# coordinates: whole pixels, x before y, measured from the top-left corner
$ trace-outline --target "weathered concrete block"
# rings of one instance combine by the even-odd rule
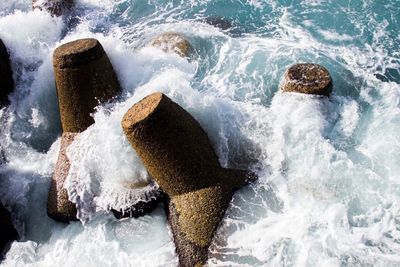
[[[117,77],[111,64],[101,44],[95,39],[82,39],[67,43],[62,45],[55,50],[53,56],[53,61],[55,76],[62,127],[64,132],[82,132],[94,122],[90,114],[94,112],[94,108],[100,103],[104,102],[116,96],[121,90]]]
[[[57,162],[55,167],[55,171],[53,175],[49,192],[48,196],[47,211],[48,216],[53,219],[58,221],[65,222],[76,220],[76,216],[77,212],[75,204],[69,201],[67,191],[64,187],[64,183],[68,175],[70,167],[70,163],[66,154],[67,148],[71,144],[78,133],[63,133],[61,139],[61,143],[60,150]]]
[[[32,0],[32,8],[35,9],[44,10],[48,11],[51,15],[58,16],[64,15],[72,10],[74,6],[74,0]]]
[[[76,205],[69,201],[67,191],[63,187],[64,182],[68,174],[70,166],[68,159],[66,155],[66,150],[78,133],[87,129],[94,121],[91,115],[97,105],[111,99],[117,95],[121,89],[117,78],[113,68],[101,44],[95,39],[81,39],[62,45],[55,50],[53,56],[53,61],[62,127],[64,132],[62,137],[60,154],[55,169],[49,193],[48,202],[48,215],[55,220],[66,222],[76,219]]]
[[[295,92],[309,94],[322,95],[329,96],[332,90],[332,81],[329,73],[327,69],[320,65],[308,63],[304,63],[300,64],[296,64],[290,67],[285,73],[283,81],[281,85],[281,90],[284,92]]]
[[[167,53],[175,53],[182,57],[189,57],[192,48],[189,42],[180,34],[172,32],[167,32],[156,37],[150,41],[150,45],[158,48]]]
[[[155,93],[148,96],[133,106],[125,115],[122,121],[123,130],[129,141],[143,162],[150,174],[169,197],[168,209],[167,211],[180,261],[180,266],[192,266],[205,263],[207,259],[207,251],[217,228],[231,199],[234,190],[255,179],[255,175],[249,172],[222,168],[206,133],[200,125],[188,112],[161,93]]]
[[[13,90],[14,88],[14,81],[12,75],[13,75],[12,70],[10,64],[10,57],[6,47],[5,46],[2,40],[0,38],[0,93],[0,107],[9,103],[8,96]]]

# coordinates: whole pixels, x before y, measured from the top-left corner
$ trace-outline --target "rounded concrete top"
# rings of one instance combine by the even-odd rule
[[[98,40],[91,38],[81,39],[70,42],[62,45],[55,49],[53,56],[53,63],[55,67],[60,68],[71,68],[86,64],[96,60],[105,54],[104,50],[102,46]]]
[[[123,118],[122,122],[122,126],[124,130],[128,130],[133,128],[139,123],[143,121],[151,115],[155,111],[162,101],[166,96],[159,92],[151,94],[146,97],[131,107],[126,113]]]
[[[329,95],[332,90],[332,81],[329,73],[327,69],[320,65],[316,64],[306,63],[296,64],[292,66],[286,71],[283,82],[281,86],[281,90],[285,92],[295,92],[308,94],[325,95]]]
[[[181,56],[182,57],[188,57],[191,47],[190,43],[184,38],[181,34],[173,32],[168,32],[158,36],[151,40],[150,45],[154,47],[156,47],[167,53],[175,53]]]

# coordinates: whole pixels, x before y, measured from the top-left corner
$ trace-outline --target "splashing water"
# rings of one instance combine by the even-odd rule
[[[398,266],[400,262],[400,36],[400,6],[397,0],[381,1],[342,0],[272,1],[193,1],[79,0],[76,4],[75,20],[55,18],[42,11],[32,11],[29,1],[8,0],[0,2],[0,37],[9,49],[16,86],[10,106],[1,110],[0,146],[3,162],[0,166],[0,199],[12,212],[21,240],[14,242],[2,266],[177,266],[178,262],[163,208],[141,218],[118,221],[108,212],[112,208],[127,208],[131,203],[132,186],[151,181],[144,167],[124,136],[120,124],[122,116],[135,103],[148,94],[157,91],[163,92],[191,113],[207,131],[223,166],[252,169],[261,177],[257,183],[242,189],[236,193],[210,248],[209,266]],[[51,59],[53,50],[61,44],[83,37],[95,37],[103,44],[124,89],[121,98],[98,108],[94,115],[95,123],[79,136],[67,152],[71,160],[71,172],[65,185],[71,196],[81,200],[78,211],[85,223],[75,222],[65,226],[46,217],[47,191],[58,153],[61,130]],[[328,98],[279,92],[279,83],[286,69],[296,62],[311,62],[323,65],[330,71],[334,82],[333,95]],[[179,32],[189,40],[195,52],[190,61],[145,45],[157,34],[168,31]],[[222,17],[233,25],[224,31],[204,22],[211,17]]]

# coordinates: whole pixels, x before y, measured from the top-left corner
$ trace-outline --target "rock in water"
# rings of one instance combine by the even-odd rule
[[[53,177],[49,193],[48,202],[48,215],[55,220],[66,222],[76,219],[76,211],[75,204],[69,201],[67,191],[63,187],[64,182],[68,174],[70,166],[68,159],[66,155],[66,150],[78,133],[83,131],[89,127],[94,121],[90,114],[94,112],[94,108],[100,103],[110,100],[120,92],[120,86],[113,68],[101,44],[95,39],[80,39],[60,46],[54,52],[53,61],[60,113],[62,126],[64,133],[62,137],[60,154]]]
[[[160,35],[151,40],[150,45],[158,48],[167,53],[175,53],[181,56],[182,57],[189,57],[190,52],[192,48],[191,47],[190,43],[181,35],[177,33],[172,32],[168,32]]]
[[[12,75],[12,72],[10,64],[10,57],[6,47],[5,46],[2,40],[0,38],[0,93],[0,107],[9,103],[8,96],[8,94],[12,92],[14,87],[14,83]]]
[[[214,26],[221,29],[222,30],[227,30],[231,28],[232,28],[232,23],[228,20],[226,18],[215,16],[210,16],[212,17],[207,17],[205,20],[206,23],[210,25]]]
[[[11,219],[11,217],[7,209],[0,203],[0,258],[1,260],[3,258],[3,254],[8,250],[9,243],[17,239],[18,238],[18,234],[14,227],[13,226]]]
[[[72,0],[32,0],[32,8],[35,9],[44,10],[48,11],[51,15],[58,16],[60,16],[71,11],[74,5],[74,1]]]
[[[207,134],[200,125],[188,112],[161,93],[155,93],[146,97],[128,110],[122,121],[123,130],[129,141],[143,162],[149,172],[169,198],[168,209],[168,216],[174,237],[177,252],[179,256],[180,266],[192,266],[206,263],[208,247],[230,201],[234,190],[244,185],[250,180],[255,179],[255,175],[246,171],[227,169],[221,167]]]
[[[94,112],[94,109],[97,105],[114,97],[121,91],[120,86],[112,65],[101,44],[95,39],[81,39],[62,45],[55,50],[53,56],[53,61],[55,76],[61,119],[62,127],[64,132],[81,132],[91,125],[94,121],[90,114]]]
[[[74,138],[79,134],[77,133],[63,133],[61,140],[60,151],[51,183],[48,198],[47,209],[47,213],[49,217],[57,221],[66,222],[76,220],[76,216],[77,212],[76,205],[69,200],[67,191],[64,187],[64,183],[68,175],[70,167],[70,163],[66,154],[66,151],[69,145],[73,142]]]
[[[320,65],[308,63],[303,63],[301,64],[296,64],[290,67],[286,72],[284,76],[284,79],[281,85],[281,90],[284,92],[295,92],[309,94],[322,95],[329,96],[332,91],[332,81],[329,73],[327,69]]]

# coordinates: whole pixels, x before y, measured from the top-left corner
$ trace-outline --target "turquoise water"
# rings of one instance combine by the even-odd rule
[[[190,112],[208,132],[223,166],[252,169],[261,177],[257,183],[236,193],[209,251],[209,266],[398,266],[400,262],[400,38],[400,2],[396,0],[384,1],[329,1],[319,0],[297,1],[175,1],[77,0],[74,18],[53,18],[44,12],[32,11],[29,1],[7,0],[0,3],[0,36],[10,51],[16,89],[11,96],[11,106],[1,110],[0,146],[7,160],[0,165],[0,199],[12,212],[22,240],[13,243],[2,266],[177,266],[177,258],[165,214],[161,206],[153,213],[141,218],[118,221],[109,213],[109,209],[130,206],[130,192],[123,184],[150,179],[139,159],[126,141],[120,126],[121,118],[130,107],[146,95],[155,91],[162,91]],[[71,194],[86,199],[79,204],[82,221],[65,225],[54,222],[46,216],[47,193],[59,147],[60,125],[51,58],[53,50],[62,43],[85,37],[93,37],[100,40],[112,61],[123,88],[121,99],[100,108],[94,115],[95,124],[83,133],[68,152],[72,162],[71,174],[65,186]],[[324,65],[331,73],[334,85],[332,97],[327,98],[279,92],[279,85],[286,68],[297,62],[311,62]],[[154,36],[167,31],[179,32],[189,40],[195,50],[189,61],[146,46]],[[207,19],[221,17],[233,26],[225,30],[205,23]]]

